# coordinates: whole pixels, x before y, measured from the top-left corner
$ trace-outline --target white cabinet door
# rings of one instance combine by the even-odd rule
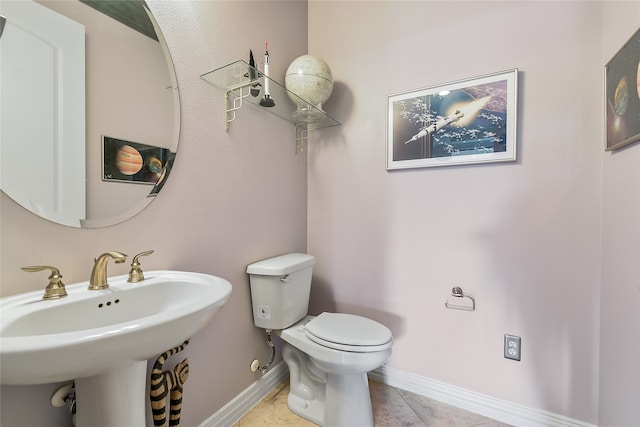
[[[24,207],[43,217],[77,227],[85,215],[85,27],[31,0],[1,0],[0,13],[7,18],[4,31],[0,39],[0,184],[4,192]]]

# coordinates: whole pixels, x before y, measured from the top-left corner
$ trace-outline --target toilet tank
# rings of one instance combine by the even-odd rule
[[[275,330],[284,329],[306,316],[308,309],[312,274],[312,270],[315,259],[311,255],[299,253],[290,253],[254,263],[248,266],[246,271],[250,277],[251,294],[254,320],[255,325],[262,328]]]

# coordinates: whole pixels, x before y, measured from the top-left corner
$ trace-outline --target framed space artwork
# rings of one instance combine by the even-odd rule
[[[387,170],[480,163],[516,161],[517,87],[518,69],[506,71],[388,96],[387,145]]]
[[[606,151],[613,151],[638,141],[640,141],[640,28],[611,60],[605,65],[606,116]]]

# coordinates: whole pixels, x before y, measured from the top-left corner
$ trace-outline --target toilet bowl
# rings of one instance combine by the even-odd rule
[[[379,323],[363,317],[340,313],[328,313],[324,312],[317,317],[308,316],[291,327],[278,332],[283,341],[283,358],[290,370],[290,390],[288,398],[288,406],[292,412],[321,426],[342,427],[373,426],[373,417],[367,377],[368,372],[382,365],[390,356],[392,343],[390,331]],[[338,342],[328,340],[326,334],[335,334],[331,338],[341,337]]]
[[[367,373],[381,366],[392,353],[392,333],[387,327],[371,319],[351,314],[326,312],[316,316],[307,315],[314,258],[306,254],[293,253],[264,260],[247,266],[247,272],[250,276],[254,324],[269,331],[273,330],[283,341],[282,356],[290,371],[290,390],[288,398],[288,406],[292,412],[321,426],[334,427],[373,427],[373,416],[369,391]]]

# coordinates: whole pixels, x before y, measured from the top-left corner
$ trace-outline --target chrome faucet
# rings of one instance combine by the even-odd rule
[[[115,263],[122,263],[126,261],[127,255],[119,252],[111,251],[102,254],[94,260],[94,266],[91,275],[88,290],[94,290],[105,289],[109,287],[107,280],[107,263],[110,258],[113,258]]]

